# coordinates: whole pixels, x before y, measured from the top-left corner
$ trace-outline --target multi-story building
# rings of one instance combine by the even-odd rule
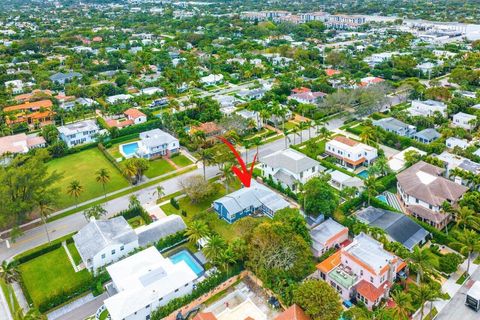
[[[348,240],[348,228],[340,224],[332,219],[330,218],[325,221],[311,229],[310,233],[312,240],[312,248],[313,254],[318,258],[332,248],[339,247],[343,243]]]
[[[379,304],[381,300],[388,298],[390,289],[395,280],[400,277],[404,279],[407,275],[407,264],[397,256],[383,249],[383,245],[379,242],[373,239],[364,233],[361,233],[355,237],[352,243],[338,251],[316,266],[319,277],[325,281],[336,290],[344,301],[361,301],[370,309]]]
[[[54,114],[53,110],[53,105],[51,100],[41,100],[39,101],[31,102],[27,102],[23,104],[5,107],[3,110],[7,115],[6,120],[7,124],[27,123],[29,125],[37,125],[35,124],[43,125],[52,123]]]
[[[367,145],[350,139],[346,137],[342,136],[337,136],[331,140],[326,143],[325,150],[326,153],[333,156],[339,160],[343,166],[345,166],[354,169],[363,165],[368,165],[376,159],[378,155],[376,148]]]
[[[335,29],[355,29],[362,25],[366,23],[366,19],[364,16],[350,15],[345,15],[339,14],[337,15],[331,15],[327,17],[326,24],[327,27]]]
[[[411,102],[411,107],[406,110],[411,116],[434,116],[435,112],[439,112],[443,117],[447,116],[447,105],[444,103],[439,101],[431,100],[419,101],[421,100],[415,100]]]
[[[179,152],[180,148],[179,140],[171,135],[159,129],[155,129],[140,133],[140,141],[138,141],[138,148],[136,153],[139,157],[151,159],[151,158],[167,156],[167,157],[171,155]]]
[[[423,161],[420,161],[397,175],[397,188],[399,196],[408,213],[420,220],[429,224],[438,229],[442,229],[450,222],[452,218],[450,214],[442,212],[442,205],[446,202],[456,208],[459,201],[468,188],[451,181],[443,177],[445,169],[434,166]]]
[[[403,122],[391,117],[387,117],[389,118],[378,119],[380,120],[373,121],[373,125],[376,126],[380,127],[385,130],[385,131],[394,133],[400,136],[404,136],[409,137],[413,136],[416,132],[416,128],[415,126],[403,123]]]
[[[455,127],[460,127],[469,130],[471,130],[475,128],[477,124],[477,117],[474,115],[469,114],[461,112],[460,112],[452,116],[454,117],[453,118],[452,123]]]
[[[59,134],[60,139],[66,143],[68,147],[73,147],[77,145],[94,142],[96,138],[101,132],[99,127],[94,120],[85,120],[65,125],[58,128]]]
[[[7,153],[15,154],[20,153],[26,153],[30,150],[34,148],[46,147],[46,142],[44,138],[40,136],[32,135],[26,135],[25,133],[21,133],[15,135],[0,137],[0,156]]]

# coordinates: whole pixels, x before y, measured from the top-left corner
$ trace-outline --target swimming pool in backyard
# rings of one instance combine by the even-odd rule
[[[364,170],[360,172],[356,175],[363,179],[367,179],[369,175],[368,170]]]
[[[376,198],[387,204],[389,204],[387,197],[385,195],[381,194],[382,195],[378,195]]]
[[[138,142],[131,142],[133,143],[129,143],[121,145],[120,145],[119,149],[121,154],[126,158],[130,158],[133,157],[138,149]]]
[[[204,269],[202,265],[197,260],[189,251],[184,249],[168,257],[175,264],[180,263],[178,262],[184,261],[195,273],[198,277],[202,275],[204,273]]]

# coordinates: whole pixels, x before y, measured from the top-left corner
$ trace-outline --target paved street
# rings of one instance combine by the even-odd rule
[[[7,248],[5,240],[0,243],[0,261],[11,258],[18,254],[47,242],[47,237],[43,226],[39,226],[26,231],[15,243],[10,243],[11,247]],[[179,182],[186,177],[194,175],[203,175],[203,167],[198,169],[162,182],[133,193],[132,194],[136,195],[142,204],[147,204],[155,202],[157,198],[156,191],[157,186],[162,186],[166,195],[172,194],[181,190]],[[58,220],[48,223],[48,228],[51,239],[55,239],[77,231],[84,226],[87,222],[82,213],[83,212],[79,212]],[[107,216],[110,217],[127,208],[131,194],[108,201],[104,206],[107,211]],[[266,144],[259,147],[259,158],[271,153],[285,148],[285,140],[282,136],[282,138]],[[343,124],[343,119],[333,119],[326,125],[328,129],[334,130]],[[207,178],[214,178],[219,172],[218,167],[207,167]],[[288,138],[289,140],[288,145],[292,144],[294,140],[296,144],[300,143],[300,136],[295,137],[291,134]],[[302,131],[303,141],[307,140],[309,136],[308,130]],[[253,160],[255,150],[249,150],[248,155],[249,161]],[[316,131],[313,127],[310,133],[312,137],[316,136]],[[246,156],[244,152],[242,155],[245,160]]]
[[[458,319],[463,320],[476,320],[480,319],[480,313],[473,310],[465,305],[466,293],[472,285],[474,281],[480,281],[480,268],[476,268],[478,269],[473,273],[471,278],[465,282],[465,283],[460,289],[453,297],[451,301],[447,304],[437,316],[436,320],[454,320]]]

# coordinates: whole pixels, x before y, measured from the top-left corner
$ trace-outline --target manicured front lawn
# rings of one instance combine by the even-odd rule
[[[175,171],[175,168],[169,163],[166,160],[162,159],[158,159],[149,162],[150,165],[148,170],[145,172],[145,176],[149,178],[152,178]]]
[[[108,160],[104,156],[97,148],[93,148],[60,158],[51,160],[48,164],[49,171],[56,171],[63,174],[62,179],[58,180],[55,185],[60,190],[57,208],[64,208],[75,204],[75,199],[67,193],[68,186],[74,179],[79,181],[84,190],[78,199],[79,203],[94,198],[98,197],[103,195],[103,188],[101,184],[96,181],[96,176],[95,172],[102,168],[108,169],[110,176],[110,181],[106,186],[107,193],[129,186],[128,182]]]
[[[171,157],[172,162],[174,162],[177,166],[182,167],[188,166],[189,165],[193,163],[190,159],[185,156],[181,154],[178,155],[173,157]]]
[[[33,301],[34,305],[38,306],[46,302],[53,297],[60,295],[71,293],[77,290],[82,286],[88,284],[92,277],[86,269],[76,273],[68,259],[67,255],[63,247],[61,247],[53,251],[40,256],[19,266],[19,270],[25,287]]]
[[[202,201],[197,203],[192,203],[188,197],[178,198],[179,210],[175,209],[169,202],[161,207],[166,215],[176,214],[181,215],[187,225],[196,220],[203,220],[209,225],[210,229],[217,233],[227,240],[231,240],[241,235],[239,231],[236,227],[237,223],[229,224],[224,220],[219,218],[215,212],[211,208],[212,202],[226,194],[223,184],[216,183],[217,190],[214,194]],[[240,184],[236,182],[229,188],[229,192],[240,188]],[[186,216],[182,216],[182,210],[186,212]]]
[[[75,264],[78,266],[82,261],[82,260],[79,253],[78,252],[77,248],[76,248],[74,243],[73,242],[68,244],[67,243],[67,247],[73,259]]]

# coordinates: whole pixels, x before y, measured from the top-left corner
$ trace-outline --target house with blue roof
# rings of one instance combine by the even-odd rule
[[[213,208],[219,217],[230,223],[232,223],[246,216],[253,214],[262,214],[272,218],[277,211],[289,207],[289,203],[280,195],[266,187],[252,180],[252,185],[248,188],[243,188],[227,195],[213,202]]]

